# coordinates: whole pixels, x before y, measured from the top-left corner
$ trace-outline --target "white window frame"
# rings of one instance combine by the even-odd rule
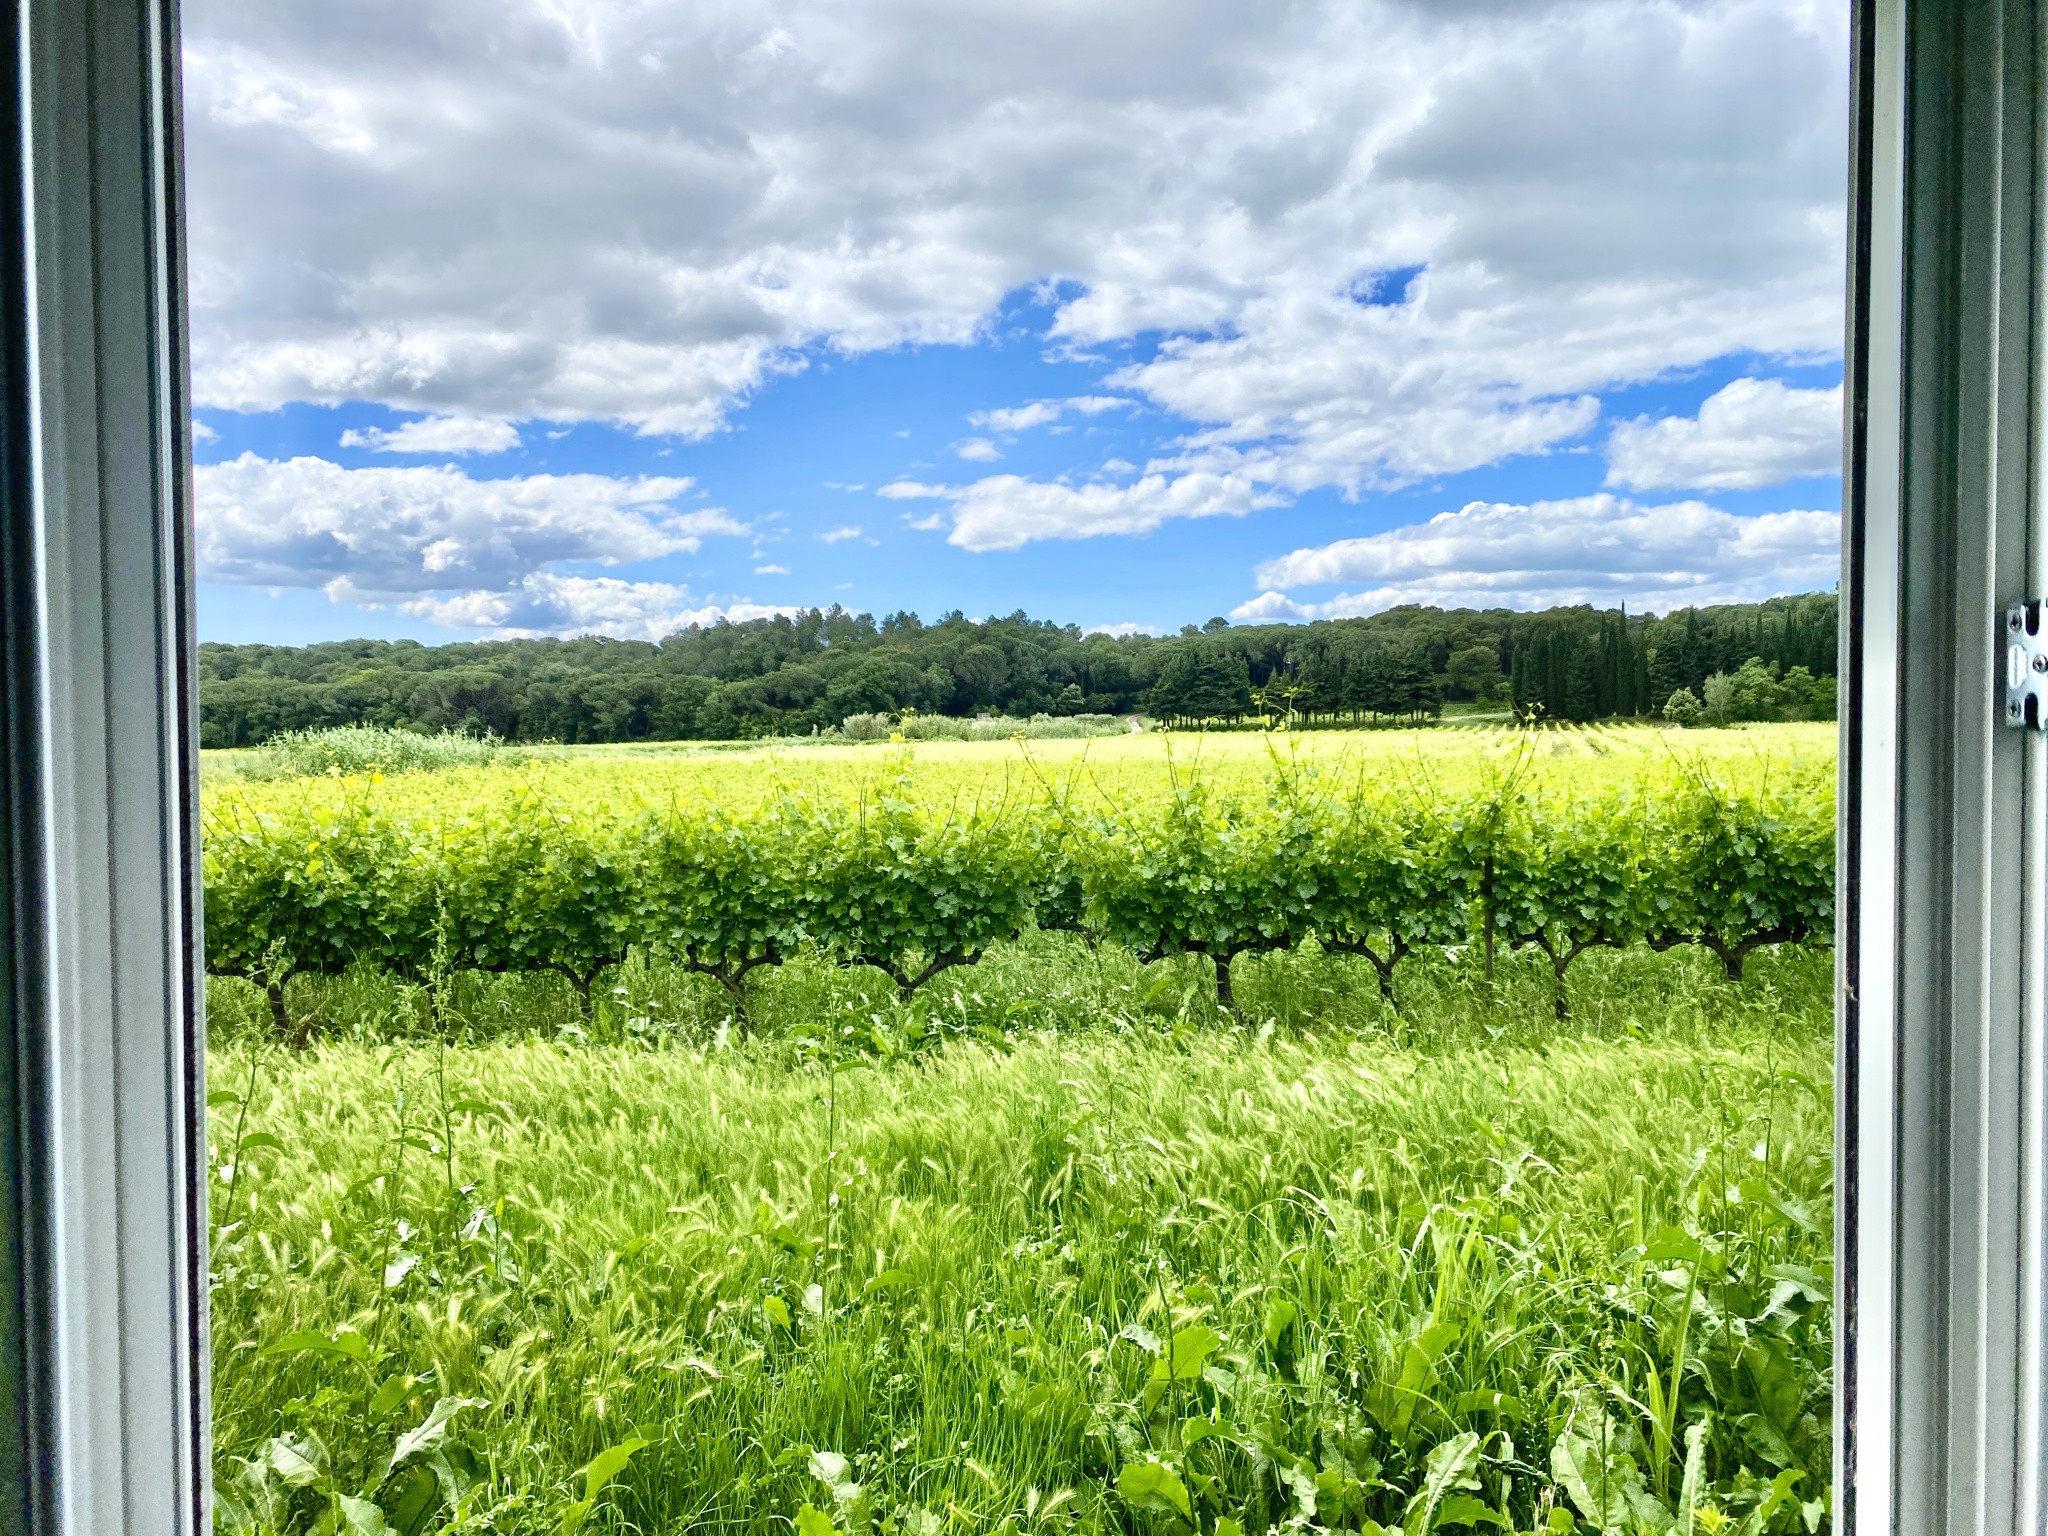
[[[9,92],[0,227],[0,849],[6,871],[0,976],[0,1157],[9,1197],[1,1211],[0,1530],[46,1536],[198,1536],[207,1525],[206,1273],[191,550],[178,171],[177,22],[174,0],[13,0],[0,70]]]
[[[1997,716],[1998,616],[2009,602],[2048,595],[2048,254],[2043,241],[2044,19],[2032,0],[1856,0],[1844,591],[1838,1121],[1837,1530],[2034,1534],[2044,1530],[2044,1344],[2048,1307],[2048,737],[2004,729]],[[0,700],[0,1333],[0,1530],[44,1536],[198,1536],[207,1529],[206,1275],[191,548],[180,235],[176,0],[11,0],[4,73],[13,107],[0,148]]]
[[[2048,595],[2048,508],[2043,508],[2048,349],[2043,347],[2043,14],[2031,0],[1866,0],[1856,8],[1842,651],[1849,675],[1842,726],[1838,1098],[1837,1520],[1845,1532],[2039,1533],[2043,1528],[2044,961],[2048,945],[2048,738],[2002,722],[2002,620],[2008,604]]]

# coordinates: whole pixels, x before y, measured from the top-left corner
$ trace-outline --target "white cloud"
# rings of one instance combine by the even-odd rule
[[[971,342],[992,333],[1004,295],[1038,285],[1069,354],[1157,332],[1156,355],[1103,381],[1197,428],[1155,473],[1253,485],[1258,496],[1396,484],[1558,446],[1592,429],[1598,392],[1735,353],[1826,358],[1839,353],[1846,61],[1845,8],[1822,0],[1606,0],[1482,8],[1375,0],[1107,0],[1092,6],[950,5],[920,0],[648,0],[618,7],[529,0],[369,0],[327,8],[213,0],[188,10],[186,42],[196,396],[202,405],[263,410],[291,400],[375,400],[407,410],[513,419],[614,419],[651,432],[713,432],[766,381],[823,350]],[[1397,303],[1358,303],[1364,276],[1423,267]],[[1053,423],[1034,401],[980,423],[998,433]],[[1071,530],[1060,515],[1017,525]]]
[[[655,641],[691,625],[712,625],[723,619],[736,622],[797,612],[794,607],[738,601],[725,604],[700,602],[685,587],[659,582],[571,576],[542,572],[528,577],[509,590],[464,592],[445,597],[423,596],[401,604],[401,610],[443,627],[489,631],[495,639],[595,633]]]
[[[954,451],[959,458],[970,461],[989,462],[1000,460],[1003,456],[999,448],[988,438],[967,438],[956,445]]]
[[[843,525],[823,531],[815,535],[818,540],[829,545],[863,537],[864,529],[859,525]],[[881,494],[887,495],[889,491],[885,487]]]
[[[779,576],[786,576],[790,574],[790,568],[779,564],[764,564],[754,567],[753,573],[758,576],[770,575]]]
[[[1661,489],[1750,490],[1802,477],[1840,473],[1843,436],[1842,389],[1791,388],[1779,380],[1744,378],[1733,381],[1703,402],[1696,417],[1638,418],[1616,424],[1608,445],[1607,485],[1642,490]]]
[[[194,419],[191,423],[191,432],[192,440],[196,443],[204,443],[218,440],[219,435],[218,431],[203,421]]]
[[[1130,621],[1121,621],[1114,623],[1086,626],[1085,634],[1101,634],[1116,638],[1125,638],[1137,635],[1157,636],[1163,632],[1156,626]]]
[[[442,414],[411,421],[391,429],[378,428],[350,429],[341,434],[340,446],[361,448],[379,452],[413,454],[460,454],[501,452],[519,446],[519,433],[508,421]]]
[[[1133,405],[1134,401],[1126,396],[1084,395],[1060,399],[1041,399],[1020,407],[1010,407],[972,413],[968,419],[974,425],[1005,433],[1015,433],[1056,422],[1069,410],[1090,416]]]
[[[544,475],[478,481],[453,466],[347,469],[311,456],[276,462],[249,454],[195,470],[196,520],[202,580],[283,588],[319,588],[336,601],[375,606],[395,602],[421,615],[474,613],[476,621],[542,629],[538,621],[502,615],[537,613],[535,593],[552,593],[554,603],[580,592],[589,601],[647,584],[557,574],[552,567],[577,564],[614,566],[698,551],[707,535],[745,535],[750,529],[719,508],[676,511],[671,504],[692,487],[687,478]]]
[[[1261,565],[1255,575],[1264,592],[1231,613],[1239,621],[1318,618],[1370,613],[1401,604],[1527,608],[1586,602],[1654,609],[1761,598],[1780,592],[1827,588],[1838,576],[1839,516],[1831,511],[1788,511],[1741,517],[1695,500],[1652,506],[1605,494],[1528,505],[1476,502],[1418,524],[1296,551]],[[1341,583],[1361,584],[1324,601],[1298,601],[1284,595],[1295,588]]]
[[[973,425],[1009,433],[1020,432],[1056,421],[1061,413],[1059,401],[1041,400],[1019,407],[1002,408],[970,414],[969,421]]]
[[[1169,477],[1155,472],[1127,485],[1095,483],[1078,486],[1008,475],[991,476],[957,488],[902,482],[882,487],[879,494],[895,499],[940,498],[951,502],[949,543],[973,551],[1014,549],[1041,539],[1072,539],[1151,532],[1167,520],[1225,515],[1232,516],[1279,504],[1281,497],[1245,476],[1192,472]],[[914,522],[917,527],[939,527],[941,518]]]

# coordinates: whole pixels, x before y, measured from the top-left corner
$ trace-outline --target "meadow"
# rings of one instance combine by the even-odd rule
[[[1651,849],[1600,912],[1635,938],[1575,955],[1566,1020],[1553,955],[1529,936],[1580,921],[1497,894],[1452,903],[1502,926],[1498,949],[1441,929],[1407,953],[1392,997],[1375,962],[1344,949],[1321,896],[1295,899],[1285,944],[1245,945],[1224,994],[1196,932],[1148,946],[1112,882],[1082,859],[1071,926],[1024,917],[911,989],[812,912],[735,993],[655,943],[630,946],[584,990],[547,969],[481,964],[440,907],[428,964],[309,964],[289,976],[290,1032],[280,1035],[260,977],[216,980],[210,990],[216,1471],[224,1528],[269,1532],[1098,1531],[1816,1531],[1827,1527],[1831,1352],[1831,958],[1817,921],[1798,943],[1759,943],[1737,975],[1700,942],[1651,943],[1675,866]],[[208,814],[277,838],[379,794],[437,830],[486,803],[610,809],[627,826],[651,806],[869,805],[914,785],[921,835],[962,823],[958,808],[1079,785],[1107,819],[1201,782],[1247,807],[1198,863],[1272,816],[1275,742],[1232,737],[568,753],[363,782],[213,778]],[[1474,795],[1633,808],[1659,827],[1646,783],[1710,784],[1769,838],[1832,763],[1828,727],[1301,733],[1277,753],[1383,801],[1469,806]]]

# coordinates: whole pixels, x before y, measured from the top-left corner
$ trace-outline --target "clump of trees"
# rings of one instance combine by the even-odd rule
[[[1562,721],[1657,715],[1680,689],[1703,701],[1715,673],[1735,677],[1752,657],[1786,690],[1802,669],[1814,693],[1777,707],[1818,712],[1835,670],[1836,598],[1814,594],[1652,616],[1580,606],[1538,613],[1401,607],[1367,617],[1291,625],[1232,625],[1219,618],[1170,636],[1112,636],[1015,615],[976,621],[954,611],[929,624],[907,611],[877,619],[836,607],[741,623],[690,627],[655,643],[588,637],[442,644],[357,640],[298,647],[203,644],[200,655],[202,744],[211,747],[258,746],[280,733],[352,725],[491,734],[509,743],[727,739],[813,733],[865,715],[1119,717],[1142,712],[1179,725],[1283,720],[1302,725],[1428,720],[1456,702]]]
[[[1716,672],[1704,680],[1699,696],[1684,688],[1674,691],[1661,710],[1665,719],[1677,725],[1724,725],[1739,722],[1778,720],[1832,719],[1836,717],[1838,684],[1833,674],[1817,678],[1803,664],[1781,672],[1779,665],[1751,656],[1733,673]]]

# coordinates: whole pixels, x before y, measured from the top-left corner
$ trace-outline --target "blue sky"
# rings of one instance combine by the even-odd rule
[[[188,10],[201,637],[231,641],[595,632],[651,637],[678,623],[802,606],[1030,614],[1093,628],[1367,612],[1394,602],[1678,605],[1829,585],[1838,509],[1840,242],[1838,24],[1801,5],[1553,5],[1447,31],[1402,6],[1280,6],[1265,24],[1237,12],[1163,64],[1147,50],[1096,79],[1097,26],[1145,21],[1145,5],[1106,5],[1095,21],[963,5],[950,38],[902,5],[592,8],[366,7],[352,18],[203,0]],[[726,116],[707,122],[674,74],[688,65]]]

